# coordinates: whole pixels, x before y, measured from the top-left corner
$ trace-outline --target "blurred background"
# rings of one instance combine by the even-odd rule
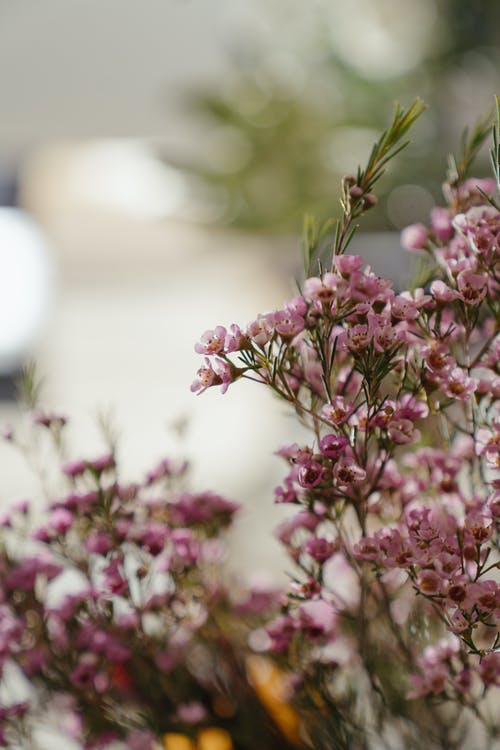
[[[211,391],[198,400],[188,389],[199,361],[192,346],[202,332],[216,324],[246,323],[258,313],[279,306],[294,290],[293,278],[300,276],[300,231],[305,211],[324,218],[337,210],[340,176],[355,170],[390,117],[395,98],[406,105],[420,95],[431,107],[413,133],[413,143],[381,183],[380,200],[353,246],[380,272],[394,275],[401,286],[410,266],[398,245],[398,232],[406,224],[423,219],[439,197],[448,151],[456,150],[463,127],[492,109],[494,93],[500,93],[500,4],[486,0],[309,0],[306,4],[297,0],[44,0],[0,1],[0,422],[3,429],[21,430],[13,383],[22,365],[34,358],[44,379],[43,404],[72,418],[72,457],[97,453],[104,447],[97,423],[105,414],[120,436],[120,453],[131,479],[168,453],[192,459],[195,486],[217,488],[248,507],[235,541],[237,566],[279,570],[280,557],[269,529],[284,509],[272,507],[272,489],[282,470],[273,450],[299,435],[293,419],[258,386],[238,385],[224,397]],[[0,507],[34,492],[34,483],[10,445],[1,445]]]

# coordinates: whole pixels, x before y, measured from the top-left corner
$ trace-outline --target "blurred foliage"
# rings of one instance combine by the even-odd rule
[[[376,3],[360,0],[347,4],[334,0],[312,0],[305,15],[304,6],[291,0],[270,0],[257,4],[261,25],[258,29],[246,28],[245,36],[232,41],[233,76],[224,89],[196,91],[189,102],[195,115],[202,123],[207,135],[196,158],[176,164],[187,174],[200,200],[213,204],[213,220],[251,230],[298,231],[305,212],[324,218],[332,213],[339,196],[336,187],[348,164],[364,160],[376,132],[383,128],[395,99],[405,104],[418,95],[430,105],[430,111],[416,129],[414,145],[401,156],[382,183],[380,208],[369,216],[367,226],[376,229],[405,225],[420,218],[440,195],[441,176],[445,170],[444,155],[456,147],[461,129],[469,123],[461,121],[463,110],[470,113],[469,124],[493,102],[493,95],[500,91],[500,3],[489,0],[400,0],[382,0]]]

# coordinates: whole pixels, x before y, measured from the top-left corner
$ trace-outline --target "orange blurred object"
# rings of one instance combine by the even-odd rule
[[[256,694],[272,718],[283,733],[290,741],[298,744],[299,738],[299,721],[296,714],[288,703],[290,692],[287,676],[265,657],[255,655],[247,658],[247,672]]]
[[[195,746],[189,737],[178,733],[169,733],[163,736],[163,742],[165,750],[195,750]]]
[[[230,735],[225,730],[213,727],[201,730],[198,735],[197,742],[197,750],[233,750],[233,744]]]

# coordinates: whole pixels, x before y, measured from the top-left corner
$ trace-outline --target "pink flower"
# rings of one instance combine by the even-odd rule
[[[349,282],[349,288],[348,293],[353,301],[359,302],[380,303],[385,303],[391,299],[394,294],[391,289],[392,283],[390,280],[384,279],[375,275],[367,268],[365,272],[356,271],[352,273]]]
[[[338,483],[342,486],[360,483],[366,478],[366,471],[363,469],[352,460],[348,458],[343,458],[337,462],[334,468],[334,475]]]
[[[274,313],[271,318],[272,323],[277,333],[279,333],[282,338],[293,338],[304,329],[305,325],[304,318],[297,313],[282,310]]]
[[[307,310],[307,302],[303,296],[297,296],[287,302],[285,306],[286,310],[292,313],[297,314],[302,317],[306,316]]]
[[[227,353],[238,351],[244,347],[248,346],[248,342],[245,338],[239,326],[235,324],[232,324],[229,330],[226,334],[224,341],[224,351]]]
[[[453,228],[450,211],[448,209],[440,207],[436,207],[431,210],[431,226],[437,238],[445,242],[451,238],[453,234]]]
[[[78,664],[69,675],[69,679],[74,686],[81,689],[86,689],[94,687],[94,683],[98,670],[98,660],[96,655],[91,653],[85,653],[80,656]]]
[[[103,590],[116,595],[124,594],[128,589],[128,582],[123,574],[122,563],[119,558],[114,557],[103,570]]]
[[[62,570],[61,566],[54,561],[50,554],[43,551],[35,555],[22,559],[9,573],[5,579],[5,584],[8,589],[20,589],[28,591],[34,588],[36,580],[39,575],[44,577],[49,581],[55,578]]]
[[[489,652],[481,660],[478,670],[481,678],[486,685],[491,685],[500,686],[500,652]]]
[[[269,342],[273,335],[273,329],[266,315],[259,315],[258,318],[250,323],[247,328],[247,335],[260,347],[262,347]]]
[[[218,326],[213,330],[207,330],[201,337],[200,341],[194,347],[196,352],[200,354],[209,355],[215,354],[223,351],[227,330],[222,326]]]
[[[236,370],[230,363],[218,358],[216,358],[214,362],[214,368],[218,382],[221,386],[221,393],[224,394],[227,390],[230,384],[235,380],[236,374]]]
[[[471,585],[471,595],[478,610],[485,612],[497,612],[500,616],[500,585],[495,581],[491,579],[479,581]]]
[[[491,465],[496,466],[500,466],[500,423],[495,422],[494,427],[496,429],[481,428],[477,430],[476,437],[476,451],[477,455],[484,456]]]
[[[321,414],[325,419],[333,424],[339,425],[347,421],[354,408],[353,402],[347,402],[343,396],[334,396],[331,401],[332,402],[326,404],[322,407]]]
[[[415,430],[413,422],[408,419],[395,419],[390,421],[387,427],[387,431],[389,436],[393,442],[399,445],[407,444],[418,440],[420,434],[418,430]]]
[[[447,303],[459,298],[459,295],[456,291],[452,289],[441,280],[437,280],[432,282],[430,290],[436,301],[443,303]]]
[[[195,724],[199,723],[205,719],[207,714],[205,709],[201,703],[192,701],[194,702],[180,704],[177,708],[177,715],[180,721],[189,724]]]
[[[73,514],[69,511],[61,507],[60,509],[54,510],[51,514],[48,521],[48,527],[53,530],[58,534],[63,534],[67,532],[72,525],[74,520]]]
[[[487,292],[488,275],[475,273],[469,270],[459,272],[457,279],[458,288],[461,297],[466,304],[474,306],[480,304],[485,297]]]
[[[189,493],[184,493],[171,505],[173,518],[176,523],[189,526],[195,524],[210,523],[217,521],[220,523],[228,523],[240,506],[233,502],[227,500],[218,494],[210,492],[193,494]]]
[[[467,513],[464,524],[464,528],[472,535],[476,543],[481,544],[491,538],[494,527],[490,516],[477,510],[476,511],[472,510],[471,512]]]
[[[334,257],[334,264],[340,274],[349,277],[353,272],[361,270],[363,263],[363,258],[359,255],[339,255]]]
[[[217,376],[209,359],[205,357],[205,366],[198,369],[196,378],[191,385],[191,391],[200,394],[212,385],[216,383]]]
[[[290,544],[293,536],[296,530],[301,529],[312,531],[317,527],[321,520],[318,516],[308,511],[300,511],[299,513],[281,522],[275,532],[278,539],[284,544]]]
[[[470,628],[470,624],[460,609],[456,609],[451,616],[451,625],[449,628],[451,632],[458,635],[458,634],[462,633]]]
[[[391,315],[399,320],[411,321],[417,319],[419,312],[416,302],[408,296],[404,296],[404,293],[395,297],[391,301]]]
[[[205,366],[198,369],[196,378],[191,385],[191,391],[195,392],[199,395],[204,392],[212,385],[222,385],[221,392],[225,393],[230,384],[234,381],[238,373],[241,374],[241,369],[239,372],[232,364],[216,357],[212,364],[209,359],[205,357]]]
[[[404,249],[409,250],[419,250],[424,248],[427,241],[428,233],[427,227],[421,223],[416,223],[405,228],[401,233],[401,244]]]
[[[87,469],[87,465],[86,461],[80,460],[65,464],[62,468],[62,472],[69,477],[74,478],[83,474]]]
[[[321,279],[316,277],[309,278],[304,281],[304,296],[309,299],[320,303],[324,306],[329,307],[336,295],[336,291],[339,279],[335,273],[325,273]]]
[[[298,482],[302,488],[309,489],[319,484],[322,479],[323,470],[321,465],[318,461],[310,460],[300,466],[298,473]]]
[[[376,326],[373,330],[373,341],[375,350],[379,352],[387,351],[400,345],[404,339],[404,332],[400,329],[394,327],[390,325],[384,325],[382,326]]]
[[[335,459],[342,455],[349,444],[348,438],[344,436],[340,436],[333,434],[329,434],[322,437],[319,445],[321,453],[327,457]]]
[[[301,604],[298,610],[299,614],[299,620],[302,631],[312,639],[316,639],[326,636],[332,637],[337,623],[337,613],[331,604],[323,600],[310,600]]]
[[[288,647],[296,632],[296,624],[289,614],[279,616],[267,626],[266,631],[271,641],[270,650],[279,653],[285,651]]]
[[[126,747],[130,750],[151,750],[154,746],[154,735],[150,732],[146,730],[133,730],[127,737]]]
[[[146,483],[148,486],[168,477],[177,477],[182,476],[186,472],[188,465],[186,461],[173,461],[167,458],[162,460],[155,468],[148,472],[146,476]]]
[[[398,418],[409,419],[413,421],[418,419],[425,418],[429,415],[429,408],[425,402],[417,399],[411,394],[404,394],[399,401],[395,413],[395,417]]]
[[[383,551],[378,539],[375,537],[365,537],[355,544],[353,549],[355,557],[362,560],[371,561],[378,560],[383,555]]]
[[[368,347],[372,339],[372,334],[367,325],[361,324],[357,324],[347,331],[347,346],[350,351],[355,352],[362,351]]]
[[[98,457],[98,458],[88,461],[87,463],[90,469],[99,474],[111,469],[115,468],[116,464],[115,458],[112,453],[108,453]]]
[[[410,679],[412,687],[407,696],[410,699],[420,698],[430,694],[440,694],[445,690],[448,673],[445,664],[439,664],[434,667],[426,670],[422,675],[411,675]]]
[[[335,545],[323,538],[312,537],[305,543],[305,551],[315,560],[321,563],[330,558],[335,550]]]
[[[462,401],[469,400],[476,389],[478,381],[476,379],[468,377],[466,371],[458,367],[454,367],[450,372],[445,374],[442,387],[444,393],[451,398]]]
[[[417,585],[423,594],[430,595],[434,595],[441,592],[442,584],[442,580],[438,574],[432,569],[425,569],[420,571],[417,581]]]
[[[456,366],[456,361],[451,355],[449,349],[446,345],[436,341],[432,341],[432,342],[422,347],[421,352],[427,366],[431,370],[437,372],[444,370],[450,369]]]
[[[459,189],[461,196],[470,196],[472,192],[477,194],[475,195],[482,200],[484,199],[480,191],[484,192],[489,196],[493,196],[496,190],[496,183],[495,179],[489,177],[483,178],[470,177],[462,183]]]
[[[188,565],[192,565],[196,563],[200,555],[201,549],[200,544],[190,529],[176,529],[171,532],[171,540],[174,546],[176,556],[179,561]]]
[[[33,419],[34,423],[41,426],[45,427],[49,429],[53,427],[59,429],[65,426],[67,422],[67,420],[64,416],[56,414],[50,414],[42,411],[38,411],[35,415]]]

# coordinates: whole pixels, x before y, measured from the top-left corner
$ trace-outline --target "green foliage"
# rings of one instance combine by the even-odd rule
[[[491,113],[479,120],[471,130],[465,128],[462,135],[460,147],[460,155],[458,159],[451,154],[448,160],[447,183],[453,187],[457,186],[469,176],[471,166],[476,159],[481,148],[491,133],[493,125],[493,118]]]
[[[414,123],[426,109],[425,104],[418,98],[408,109],[403,109],[399,103],[396,104],[393,120],[389,128],[385,130],[372,148],[367,164],[364,169],[358,168],[356,177],[348,177],[343,179],[341,204],[343,216],[337,221],[333,249],[333,255],[339,255],[345,252],[357,228],[353,222],[374,206],[376,199],[372,191],[378,180],[382,177],[389,162],[408,145],[409,141],[402,141]]]
[[[394,100],[406,101],[418,93],[429,103],[432,113],[425,128],[419,129],[414,148],[400,159],[378,193],[380,209],[366,217],[366,228],[381,229],[401,225],[387,209],[387,200],[393,189],[403,184],[422,185],[431,199],[439,201],[445,160],[440,157],[454,148],[456,107],[474,91],[471,107],[483,108],[488,92],[499,86],[491,79],[500,68],[500,5],[487,0],[434,0],[439,22],[435,24],[419,59],[404,72],[377,76],[357,65],[356,46],[363,46],[363,37],[353,37],[352,58],[338,51],[329,30],[336,11],[327,3],[314,3],[307,20],[296,33],[301,11],[299,3],[270,0],[262,6],[263,21],[275,31],[272,46],[245,32],[244,38],[231,40],[232,79],[229,84],[195,92],[190,101],[192,113],[207,134],[196,157],[182,161],[166,153],[165,158],[183,170],[203,203],[215,203],[214,221],[256,231],[297,231],[306,212],[322,219],[331,215],[348,152],[353,161],[363,160],[370,133],[382,129],[387,111]],[[459,177],[466,173],[490,126],[487,119],[479,129],[468,134],[464,161],[450,164]],[[298,68],[300,81],[295,80],[293,70],[277,75],[272,60],[281,55],[291,57]],[[397,34],[398,12],[394,5],[394,19],[378,16],[386,34]],[[217,138],[217,148],[212,149],[212,134]]]
[[[39,376],[36,363],[33,360],[26,363],[23,367],[16,383],[17,393],[18,400],[22,406],[29,410],[33,410],[38,406],[39,402],[40,392],[43,385],[43,379]]]

